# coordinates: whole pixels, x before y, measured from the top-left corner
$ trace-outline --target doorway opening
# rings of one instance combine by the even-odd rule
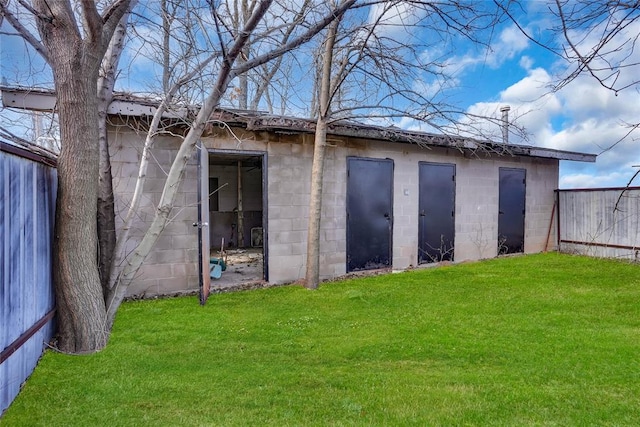
[[[266,152],[209,151],[208,192],[210,273],[212,290],[236,287],[240,285],[268,280],[266,249],[266,205]]]

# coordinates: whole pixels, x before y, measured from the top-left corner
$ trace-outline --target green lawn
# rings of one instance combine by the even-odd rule
[[[121,308],[109,346],[103,352],[89,356],[69,356],[48,352],[16,400],[0,421],[0,425],[156,426],[191,425],[285,426],[366,425],[493,425],[506,426],[541,425],[638,425],[640,421],[640,265],[550,253],[501,259],[325,284],[315,292],[292,286],[212,296],[205,307],[200,307],[195,297],[125,303]]]

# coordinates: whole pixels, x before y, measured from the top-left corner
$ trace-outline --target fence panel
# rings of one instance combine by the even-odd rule
[[[1,415],[17,395],[22,384],[35,368],[44,348],[44,344],[50,340],[54,331],[53,316],[55,305],[51,271],[53,226],[54,222],[57,176],[53,161],[23,149],[0,142],[0,250],[2,254],[0,269],[0,413]]]
[[[559,228],[558,233],[560,250],[564,252],[572,252],[601,257],[622,258],[640,261],[640,186],[631,188],[590,189],[580,190],[558,190],[558,196]]]

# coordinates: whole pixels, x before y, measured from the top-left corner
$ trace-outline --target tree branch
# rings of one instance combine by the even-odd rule
[[[285,53],[294,49],[307,42],[326,27],[330,23],[335,19],[343,14],[355,4],[357,0],[347,0],[343,3],[334,9],[320,21],[308,29],[305,33],[293,40],[280,47],[273,50],[246,62],[241,66],[234,69],[232,73],[234,77],[260,65],[268,62]]]
[[[104,12],[102,17],[99,17],[101,24],[101,31],[99,43],[104,46],[107,46],[116,28],[124,15],[129,11],[137,4],[138,0],[117,0],[112,3],[109,6]]]
[[[48,63],[49,57],[48,52],[44,45],[11,13],[8,9],[8,0],[0,2],[0,13],[28,44],[31,45]],[[34,11],[32,12],[36,17],[41,16]],[[34,9],[29,8],[30,11]]]
[[[19,4],[23,7],[38,19],[47,20],[51,20],[51,17],[40,13],[36,10],[27,2],[23,0],[17,0]],[[8,0],[7,3],[8,5]]]
[[[101,43],[102,39],[101,35],[102,29],[102,19],[98,12],[95,0],[80,0],[80,3],[82,10],[83,27],[88,37],[88,43]]]

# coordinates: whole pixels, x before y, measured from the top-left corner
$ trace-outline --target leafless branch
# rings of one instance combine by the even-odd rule
[[[6,1],[0,1],[0,15],[4,16],[10,24],[28,44],[32,46],[47,62],[48,60],[48,53],[45,47],[36,36],[32,34],[8,8],[8,0]],[[29,9],[36,16],[40,16],[34,12],[29,4]],[[24,2],[20,1],[21,5]]]

